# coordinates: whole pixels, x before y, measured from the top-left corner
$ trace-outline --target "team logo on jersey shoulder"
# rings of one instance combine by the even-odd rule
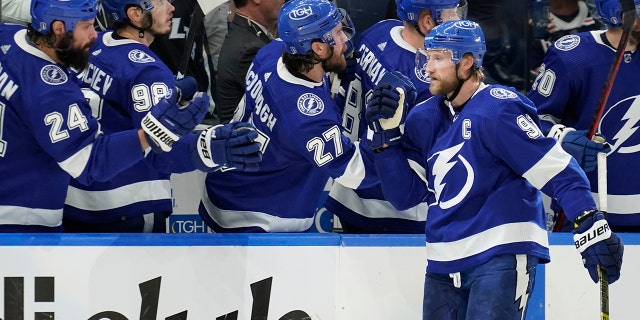
[[[320,114],[324,109],[324,103],[321,98],[316,95],[312,93],[307,93],[302,95],[298,98],[297,105],[300,112],[306,115],[310,116],[314,116]]]
[[[566,35],[557,40],[554,44],[555,47],[559,50],[563,51],[567,51],[571,50],[575,48],[579,45],[580,41],[580,37],[576,35]]]
[[[149,63],[157,61],[151,56],[145,52],[138,49],[133,49],[135,50],[130,51],[128,55],[128,57],[132,62],[141,63]]]
[[[508,99],[512,99],[517,97],[516,93],[513,92],[504,88],[492,88],[490,91],[491,96],[492,96],[498,99],[504,99],[502,100]]]
[[[430,78],[428,73],[427,73],[425,68],[419,68],[415,67],[414,70],[415,75],[417,79],[425,83],[429,84],[430,82]]]
[[[59,85],[65,83],[68,79],[67,75],[63,69],[58,66],[54,65],[45,65],[41,70],[40,75],[42,80],[46,83],[52,85]]]

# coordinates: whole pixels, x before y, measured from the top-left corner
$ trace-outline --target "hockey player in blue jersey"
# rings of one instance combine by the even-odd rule
[[[618,0],[596,0],[596,6],[601,17],[608,26],[606,30],[581,33],[560,38],[548,50],[538,75],[528,95],[537,107],[543,132],[558,139],[566,151],[576,158],[585,171],[591,183],[591,189],[595,196],[598,191],[596,163],[597,152],[607,152],[608,210],[608,220],[613,230],[621,232],[640,232],[640,186],[637,182],[640,178],[640,170],[636,169],[640,159],[640,134],[637,130],[640,111],[640,85],[636,80],[640,70],[640,53],[637,49],[640,38],[640,23],[635,22],[623,58],[596,131],[608,139],[608,146],[590,140],[586,135],[595,113],[599,98],[621,37],[622,8]],[[555,229],[565,231],[571,228],[570,222],[563,225],[561,215]],[[636,8],[640,7],[640,0],[634,0]],[[558,206],[552,206],[555,211],[559,211]]]
[[[90,46],[97,36],[93,25],[97,10],[97,0],[32,0],[31,5],[32,21],[28,28],[19,30],[13,35],[11,43],[3,43],[3,49],[9,48],[0,62],[0,128],[0,174],[3,178],[0,184],[0,232],[62,232],[62,216],[64,200],[71,177],[84,184],[107,180],[143,159],[144,151],[151,145],[161,146],[164,151],[169,151],[180,137],[194,128],[204,116],[206,106],[202,99],[195,99],[183,109],[171,101],[175,94],[162,99],[156,107],[150,109],[141,120],[148,125],[112,134],[103,134],[97,120],[91,116],[91,110],[78,85],[70,78],[69,67],[83,69],[87,64]]]
[[[398,71],[409,77],[417,91],[417,101],[423,101],[430,97],[428,75],[414,66],[417,49],[424,47],[424,36],[434,27],[444,21],[457,20],[465,17],[467,5],[465,0],[396,0],[398,20],[383,20],[361,33],[356,48],[361,56],[357,65],[355,79],[349,83],[344,91],[343,132],[354,141],[366,138],[366,124],[363,120],[364,112],[363,108],[372,91],[387,71]],[[426,201],[414,207],[399,211],[395,210],[389,202],[385,201],[379,185],[369,188],[354,190],[339,184],[333,184],[325,204],[326,208],[340,219],[343,233],[423,233],[427,209]]]
[[[199,208],[200,216],[216,232],[305,232],[312,226],[317,200],[328,178],[333,177],[336,181],[349,187],[370,186],[376,178],[368,175],[365,162],[372,160],[362,153],[362,147],[341,133],[340,107],[332,101],[326,72],[339,72],[346,67],[345,53],[346,45],[354,30],[352,25],[343,25],[341,12],[330,1],[306,0],[290,0],[281,9],[278,20],[278,33],[283,42],[275,41],[260,50],[246,76],[246,93],[235,115],[256,125],[263,147],[263,160],[257,173],[221,172],[209,173],[206,179],[206,190]]]
[[[250,124],[238,122],[232,125],[218,126],[206,130],[201,136],[189,134],[176,144],[173,151],[168,153],[150,153],[135,165],[106,182],[98,182],[88,185],[73,180],[68,191],[64,212],[64,228],[68,232],[166,232],[166,219],[172,212],[170,174],[186,172],[197,169],[207,172],[227,166],[238,169],[255,169],[260,158],[259,143],[251,141],[258,136]],[[108,133],[134,129],[139,126],[140,120],[148,110],[158,103],[160,98],[175,86],[181,88],[186,101],[196,92],[195,79],[187,78],[176,81],[171,71],[149,48],[155,37],[171,32],[171,19],[174,8],[170,2],[165,0],[103,0],[103,7],[112,19],[114,31],[101,32],[92,48],[88,67],[79,76],[86,96],[91,102],[95,116],[100,120],[102,130]],[[248,145],[237,145],[239,154],[226,159],[229,142],[243,139]],[[224,140],[234,135],[234,140]],[[204,97],[208,99],[206,94],[196,93]]]
[[[430,90],[434,96],[411,109],[406,117],[404,135],[397,128],[397,122],[389,116],[404,114],[396,101],[373,99],[367,106],[366,118],[374,136],[382,136],[384,142],[376,148],[375,164],[386,198],[401,210],[427,199],[430,208],[426,222],[427,269],[425,277],[423,319],[522,319],[526,311],[527,301],[533,287],[537,264],[550,261],[548,242],[540,190],[557,199],[577,226],[573,233],[576,246],[593,281],[598,282],[597,265],[605,268],[610,284],[619,279],[624,245],[609,228],[602,212],[597,211],[586,177],[576,161],[553,139],[544,136],[540,130],[536,110],[530,100],[510,87],[483,84],[482,59],[486,50],[484,36],[478,24],[467,20],[446,22],[434,28],[425,38],[425,50],[420,52],[418,67],[426,69],[431,79]],[[372,95],[384,96],[395,89],[388,86],[378,86]],[[398,135],[402,143],[396,143]]]

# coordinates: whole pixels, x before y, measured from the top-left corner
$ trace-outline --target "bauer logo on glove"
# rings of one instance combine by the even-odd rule
[[[597,220],[593,225],[587,232],[579,234],[574,235],[574,241],[576,249],[581,253],[594,243],[607,239],[611,236],[611,231],[608,224],[606,220]]]

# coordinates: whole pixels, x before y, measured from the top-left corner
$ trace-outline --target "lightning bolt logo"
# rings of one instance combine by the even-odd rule
[[[519,308],[522,312],[521,319],[524,319],[524,308],[526,307],[530,292],[529,291],[530,274],[527,269],[527,256],[521,254],[516,256],[516,284],[514,302],[520,300],[519,304]]]
[[[436,200],[442,209],[448,209],[460,203],[466,196],[472,187],[474,179],[474,173],[473,169],[467,160],[461,155],[459,153],[465,142],[464,142],[457,145],[434,154],[428,161],[430,162],[435,157],[432,167],[433,182],[433,188],[435,192]],[[445,178],[458,162],[459,159],[467,172],[467,177],[464,185],[458,194],[447,200],[440,199],[443,193],[444,188],[446,185]],[[463,175],[455,175],[457,179]]]
[[[617,149],[619,153],[634,153],[640,151],[640,145],[636,145],[625,147],[621,146],[639,129],[638,124],[640,121],[640,99],[637,99],[638,96],[634,96],[623,100],[617,103],[608,110],[607,113],[608,114],[617,107],[621,106],[627,100],[634,99],[622,118],[623,126],[613,137],[611,142],[611,153],[615,152]],[[607,116],[605,115],[603,119]]]
[[[312,93],[305,93],[298,98],[297,103],[298,110],[302,113],[308,116],[314,116],[320,114],[324,109],[324,103],[321,98],[316,95]]]
[[[310,99],[306,101],[306,106],[307,110],[313,110],[315,105],[315,101],[311,99]]]
[[[66,82],[68,78],[66,74],[59,66],[51,64],[52,65],[46,65],[41,69],[40,74],[41,79],[46,83],[52,85],[59,85]]]

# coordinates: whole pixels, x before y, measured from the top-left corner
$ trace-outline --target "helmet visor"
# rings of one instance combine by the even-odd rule
[[[335,28],[331,30],[330,35],[326,36],[325,42],[333,46],[334,45],[346,43],[355,35],[355,27],[350,17],[346,11],[342,8],[337,8],[342,18],[340,24]]]
[[[438,9],[436,11],[435,17],[438,24],[448,21],[455,20],[461,20],[466,19],[468,6],[466,0],[460,0],[457,6],[448,8]]]
[[[451,50],[447,49],[440,48],[432,49],[423,49],[421,48],[417,50],[415,61],[417,70],[425,74],[427,74],[426,70],[429,63],[430,63],[431,68],[438,68],[448,66],[456,62],[453,58],[453,54]]]

